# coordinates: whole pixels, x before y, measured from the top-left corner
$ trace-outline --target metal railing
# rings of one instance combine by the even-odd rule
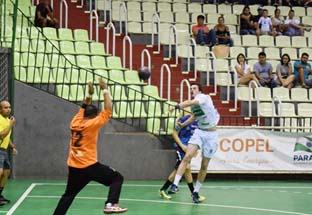
[[[125,21],[124,19],[125,27],[125,35],[129,34],[128,33],[128,11],[124,2],[121,2],[119,8],[119,34],[120,34],[124,33],[122,31],[122,18],[121,18],[123,14]]]
[[[116,32],[114,24],[111,22],[107,24],[106,29],[106,49],[107,53],[110,53],[110,34],[109,32],[111,28],[112,30],[112,50],[111,54],[114,56],[115,56],[115,52],[116,46],[115,48],[116,40]]]
[[[163,64],[161,67],[160,74],[160,97],[163,98],[163,77],[164,69],[166,69],[167,73],[167,100],[171,101],[170,100],[171,90],[171,71],[168,65],[167,64]]]
[[[207,63],[207,67],[209,71],[207,71],[207,86],[210,86],[210,72],[209,68],[210,68],[208,65],[210,62],[211,59],[212,61],[212,67],[211,67],[213,72],[214,78],[214,92],[212,93],[216,94],[217,92],[217,81],[216,76],[217,78],[216,71],[217,71],[216,64],[216,59],[215,54],[211,51],[207,53],[206,63]]]
[[[175,64],[178,65],[178,36],[176,27],[173,25],[172,24],[169,28],[169,58],[173,57],[172,56],[172,47],[171,40],[172,42],[172,37],[171,30],[173,34],[173,35],[175,38],[174,42],[175,48]]]
[[[93,37],[93,19],[95,19],[95,29],[96,37],[95,39],[97,43],[99,40],[99,20],[97,12],[97,10],[92,10],[90,11],[89,22],[89,37],[92,41]]]
[[[132,42],[129,36],[125,36],[123,39],[123,67],[126,67],[126,41],[128,41],[129,47],[129,67],[131,71],[132,69],[132,62],[133,64],[132,57]]]
[[[188,92],[187,93],[187,100],[190,100],[191,98],[191,90],[190,92],[191,87],[189,81],[187,79],[183,79],[180,84],[180,104],[183,100],[184,92],[184,84],[186,84]]]
[[[68,5],[66,1],[67,0],[60,0],[60,13],[59,11],[60,17],[60,28],[63,28],[63,4],[65,8],[65,19],[64,24],[65,22],[64,28],[68,28]],[[82,0],[81,2],[83,2]]]
[[[143,68],[145,66],[144,55],[145,54],[147,58],[147,68],[149,69],[150,73],[151,73],[149,78],[148,80],[148,84],[151,85],[152,70],[151,67],[151,56],[148,50],[147,49],[143,49],[141,52],[141,68]]]
[[[157,13],[156,12],[152,15],[151,20],[151,32],[152,30],[151,39],[151,45],[153,48],[154,44],[154,37],[155,33],[157,34],[157,51],[154,53],[160,53],[160,31],[159,33],[160,25],[160,19]],[[157,20],[157,24],[156,31],[158,32],[155,32],[153,31],[155,30],[154,27]]]

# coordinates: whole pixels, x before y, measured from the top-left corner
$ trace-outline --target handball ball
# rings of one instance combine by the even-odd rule
[[[151,74],[151,72],[149,68],[144,66],[145,67],[140,67],[138,70],[138,74],[140,79],[144,80],[148,80]]]

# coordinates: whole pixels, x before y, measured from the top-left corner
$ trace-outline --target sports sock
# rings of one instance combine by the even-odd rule
[[[192,194],[194,190],[193,182],[189,183],[188,182],[188,186]]]
[[[174,183],[177,187],[182,177],[181,175],[176,174],[174,181]]]
[[[202,185],[199,181],[196,181],[194,192],[199,192],[200,189]]]
[[[160,190],[162,190],[166,191],[168,188],[172,183],[171,181],[167,180]]]

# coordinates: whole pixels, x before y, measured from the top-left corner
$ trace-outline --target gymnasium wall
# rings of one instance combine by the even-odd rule
[[[45,179],[61,179],[66,178],[67,172],[67,168],[66,163],[68,151],[68,144],[70,135],[69,126],[71,119],[75,115],[79,108],[77,105],[63,100],[29,86],[16,81],[15,84],[14,106],[15,110],[14,114],[17,120],[17,123],[14,129],[14,143],[16,144],[19,154],[13,158],[13,177],[18,178]],[[126,179],[165,179],[173,168],[175,161],[175,152],[168,147],[168,143],[161,142],[158,138],[147,133],[138,131],[134,128],[112,119],[101,131],[99,135],[98,148],[98,155],[99,161],[105,164],[110,165],[122,173]]]

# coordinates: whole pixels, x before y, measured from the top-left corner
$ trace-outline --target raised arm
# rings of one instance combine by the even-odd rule
[[[15,125],[16,121],[14,117],[12,117],[11,116],[9,125],[8,127],[1,131],[0,132],[0,138],[1,140],[5,138],[9,133],[13,127]]]
[[[109,110],[112,111],[112,102],[110,97],[109,92],[107,88],[107,84],[104,79],[100,78],[99,79],[99,83],[101,91],[102,89],[104,100],[104,108],[105,110]]]

